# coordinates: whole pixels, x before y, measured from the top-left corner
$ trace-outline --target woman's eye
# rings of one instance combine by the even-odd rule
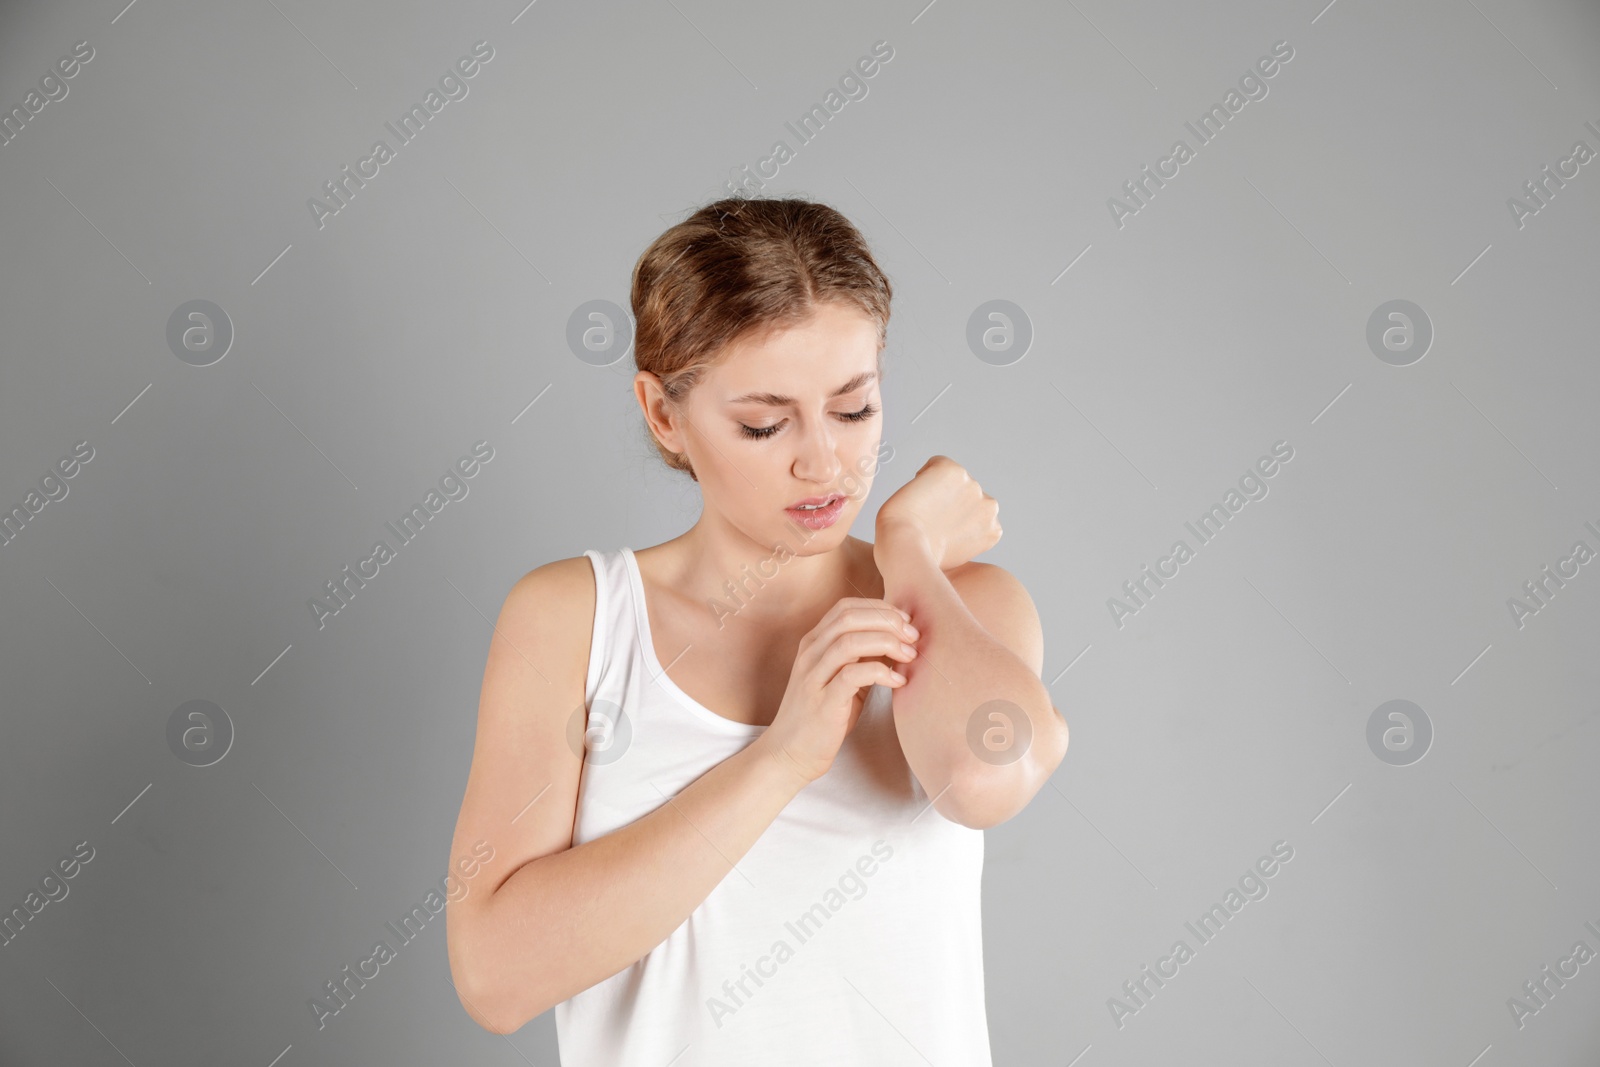
[[[770,437],[784,424],[781,422],[768,427],[751,427],[740,423],[740,433],[747,438],[758,439]],[[869,403],[863,408],[857,411],[836,413],[841,420],[848,422],[859,422],[870,418],[878,412],[878,407]]]
[[[740,423],[740,427],[741,433],[745,436],[751,438],[762,438],[769,437],[777,431],[779,423],[768,427],[755,428]]]

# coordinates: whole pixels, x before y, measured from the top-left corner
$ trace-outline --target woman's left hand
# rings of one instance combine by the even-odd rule
[[[957,461],[943,455],[934,455],[921,467],[913,478],[881,504],[876,520],[876,535],[879,542],[910,535],[922,538],[941,570],[951,570],[993,547],[1003,534],[997,519],[998,505]]]

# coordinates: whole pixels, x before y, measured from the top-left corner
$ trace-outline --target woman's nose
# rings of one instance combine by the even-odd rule
[[[832,436],[824,428],[805,434],[794,463],[794,473],[798,479],[824,485],[831,485],[842,468]]]

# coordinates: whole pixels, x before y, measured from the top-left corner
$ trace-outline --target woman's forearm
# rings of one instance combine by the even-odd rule
[[[918,633],[916,659],[895,668],[909,678],[893,695],[894,723],[908,764],[940,813],[964,825],[981,828],[1000,823],[1023,808],[1058,764],[1064,751],[1064,724],[1041,680],[1017,654],[990,634],[968,608],[922,537],[915,530],[880,528],[874,554],[885,585],[883,599],[909,613]],[[970,740],[974,715],[979,717],[978,737],[996,729],[1028,747],[1011,761],[981,759]],[[999,719],[978,710],[999,700],[989,708]]]
[[[487,897],[469,896],[450,905],[448,922],[461,925],[459,983],[463,1004],[480,1024],[498,1033],[511,1033],[550,1007],[628,967],[666,939],[717,886],[806,783],[797,772],[774,759],[759,739],[720,763],[649,814],[604,836],[526,863]]]

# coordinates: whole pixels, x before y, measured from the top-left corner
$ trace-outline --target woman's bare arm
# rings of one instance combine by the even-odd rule
[[[944,817],[972,828],[985,829],[1011,818],[1029,802],[1062,761],[1068,744],[1068,728],[1041,679],[1042,639],[1037,612],[1021,583],[996,566],[971,562],[944,574],[926,540],[916,529],[880,520],[874,554],[884,581],[884,600],[908,613],[919,631],[917,659],[903,669],[910,682],[894,695],[893,719],[909,766]],[[1020,750],[981,759],[970,736],[975,716],[984,742],[997,741],[1001,747],[1020,746]]]
[[[582,756],[567,742],[569,719],[582,704],[595,597],[592,566],[581,556],[540,567],[521,579],[506,598],[490,645],[479,709],[474,756],[450,854],[458,859],[473,854],[472,842],[484,842],[494,853],[458,899],[452,893],[447,912],[448,953],[455,984],[465,1009],[479,1024],[496,1033],[512,1033],[532,1018],[642,958],[676,929],[721,881],[806,783],[796,771],[776,761],[760,738],[707,772],[649,814],[598,839],[571,846]]]

